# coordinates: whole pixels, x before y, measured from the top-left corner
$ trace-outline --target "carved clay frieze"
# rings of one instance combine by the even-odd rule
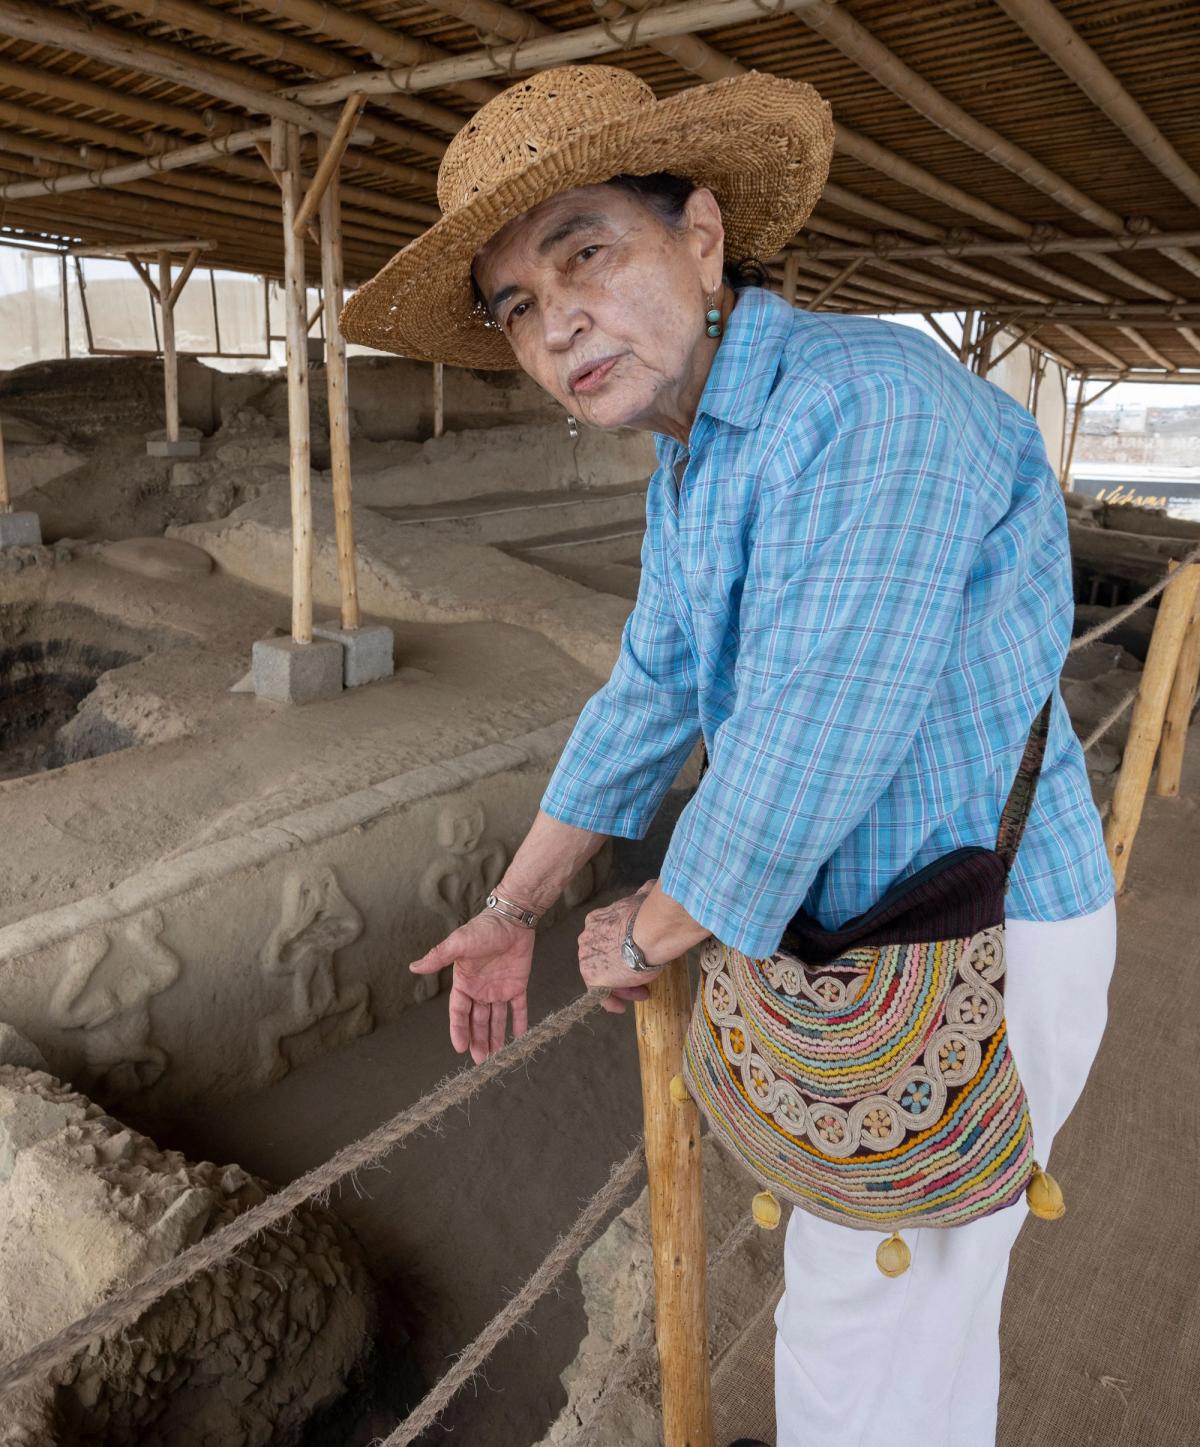
[[[419,884],[419,897],[425,906],[439,916],[446,933],[451,932],[482,909],[487,895],[499,881],[507,866],[508,854],[504,843],[496,838],[485,838],[486,818],[483,804],[449,804],[440,811],[437,822],[438,841],[443,852],[429,865]],[[422,1000],[437,994],[446,971],[419,979],[414,989],[415,998]]]
[[[263,1020],[259,1028],[260,1075],[265,1082],[279,1079],[303,1059],[371,1031],[375,1027],[369,1006],[369,986],[361,981],[343,985],[338,980],[335,954],[357,939],[364,930],[363,917],[342,891],[332,867],[293,875],[286,880],[280,920],[259,955],[264,974],[271,980],[290,980],[290,1002]]]
[[[86,1063],[81,1083],[112,1099],[124,1099],[154,1085],[166,1071],[170,1058],[155,1040],[149,1003],[174,983],[182,970],[178,956],[161,942],[164,920],[159,910],[151,910],[112,929],[78,936],[68,946],[66,968],[53,993],[50,1009],[52,1021],[65,1031],[75,1033]]]

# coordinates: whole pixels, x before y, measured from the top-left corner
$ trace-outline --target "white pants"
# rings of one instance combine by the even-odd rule
[[[777,1447],[994,1447],[1000,1370],[999,1325],[1010,1251],[1028,1212],[1014,1206],[959,1228],[904,1231],[913,1264],[900,1278],[885,1278],[874,1263],[879,1234],[841,1227],[794,1208],[785,1237],[785,1291],[775,1314]],[[1094,913],[1060,922],[1006,920],[1006,1014],[1012,1050],[1027,1093],[1038,1162],[1046,1166],[1052,1141],[1083,1089],[1106,1024],[1108,987],[1115,959],[1117,914],[1112,901]],[[1063,1182],[1069,1205],[1070,1181]]]

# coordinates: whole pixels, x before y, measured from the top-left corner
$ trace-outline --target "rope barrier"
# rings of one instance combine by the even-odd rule
[[[1161,579],[1110,618],[1098,624],[1074,640],[1068,652],[1073,653],[1104,637],[1165,590],[1175,576],[1174,572],[1167,572]],[[1200,561],[1200,543],[1185,555],[1179,562],[1180,568]]]
[[[1120,718],[1130,709],[1138,694],[1140,688],[1134,687],[1128,691],[1124,697],[1113,708],[1082,743],[1082,748],[1085,753],[1091,750]]]
[[[486,1085],[524,1063],[598,1007],[607,992],[589,990],[478,1065],[453,1072],[417,1102],[227,1224],[27,1352],[0,1367],[0,1396],[28,1383],[71,1358],[91,1342],[106,1337],[137,1320],[146,1309],[197,1274],[218,1265],[259,1232],[280,1222],[305,1202],[326,1194],[342,1179],[379,1162],[406,1137],[431,1124],[452,1107],[466,1103]]]
[[[570,1231],[561,1238],[519,1292],[494,1316],[419,1405],[380,1445],[378,1438],[372,1447],[406,1447],[428,1428],[506,1336],[527,1316],[538,1300],[547,1293],[570,1262],[577,1257],[639,1173],[644,1161],[644,1145],[640,1138],[628,1155],[612,1168],[608,1181],[588,1202]]]

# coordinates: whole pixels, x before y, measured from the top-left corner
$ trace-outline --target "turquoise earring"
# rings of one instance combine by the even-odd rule
[[[710,306],[706,313],[706,331],[708,336],[713,339],[720,338],[723,332],[721,312],[713,303],[710,295]]]

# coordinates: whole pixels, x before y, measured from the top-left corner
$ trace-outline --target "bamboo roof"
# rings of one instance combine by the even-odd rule
[[[343,98],[385,64],[393,73],[392,91],[372,90],[341,172],[347,282],[363,280],[435,216],[434,175],[448,136],[483,100],[557,46],[581,43],[603,23],[605,52],[582,56],[633,68],[661,95],[747,66],[811,82],[832,104],[839,135],[829,186],[809,225],[771,271],[799,303],[839,310],[935,312],[973,307],[1005,322],[1082,373],[1168,374],[1200,368],[1200,38],[1196,0],[693,0],[440,0],[436,5],[387,0],[0,0],[0,224],[5,234],[94,247],[189,234],[213,240],[212,263],[278,275],[282,262],[279,194],[262,154],[271,116],[316,115],[331,133]],[[154,161],[184,147],[201,150],[193,164],[60,193],[51,188],[90,172]],[[403,71],[438,60],[428,75]]]

